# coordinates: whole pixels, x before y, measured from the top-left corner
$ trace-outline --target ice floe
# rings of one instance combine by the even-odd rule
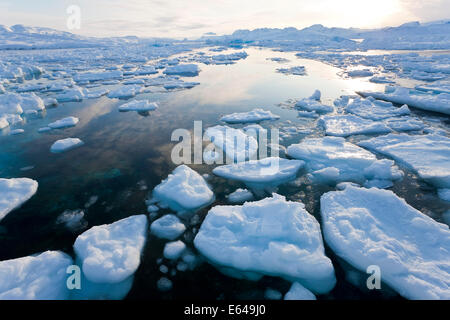
[[[252,158],[256,155],[258,148],[258,141],[253,137],[244,133],[242,130],[233,128],[226,126],[218,126],[220,125],[208,128],[205,132],[205,134],[211,141],[214,145],[224,151],[227,157],[228,158],[236,162],[244,161]]]
[[[244,203],[242,202],[253,200],[254,197],[252,192],[246,189],[238,188],[238,189],[231,193],[227,196],[229,202],[232,203]]]
[[[59,129],[71,127],[75,126],[79,121],[79,119],[75,117],[67,117],[56,121],[49,124],[48,125],[49,128],[54,129]]]
[[[388,133],[392,131],[387,125],[382,122],[374,121],[367,119],[362,118],[354,115],[335,115],[333,116],[324,116],[320,117],[318,121],[318,125],[324,128],[327,135],[330,135],[340,137],[346,137],[351,135],[364,134],[375,134]]]
[[[411,113],[407,105],[403,105],[403,106],[399,108],[392,105],[392,103],[381,101],[376,100],[372,98],[365,99],[361,99],[357,98],[352,101],[345,109],[346,112],[351,113],[357,116],[368,119],[373,120],[381,120],[393,117],[408,115]]]
[[[171,240],[175,240],[182,234],[183,234],[186,229],[185,225],[184,225],[176,215],[172,214],[168,214],[156,220],[151,224],[150,229],[151,233],[160,238]]]
[[[321,209],[324,237],[327,243],[337,255],[364,273],[369,266],[375,265],[381,269],[381,280],[407,299],[450,299],[450,262],[448,258],[450,254],[450,232],[448,226],[437,222],[412,207],[392,192],[375,188],[368,189],[349,186],[342,191],[328,192],[321,197]]]
[[[172,210],[179,211],[194,211],[212,202],[214,198],[214,194],[209,187],[203,177],[196,172],[185,165],[180,165],[164,180],[157,186],[153,189],[153,197],[157,200],[169,206]]]
[[[78,259],[81,261],[83,273],[89,281],[96,283],[105,283],[109,284],[122,282],[134,274],[140,263],[141,252],[145,242],[145,236],[147,228],[147,217],[144,215],[136,215],[120,220],[108,225],[95,226],[79,235],[74,244],[74,249]]]
[[[290,180],[295,179],[297,173],[305,164],[305,162],[300,160],[291,160],[275,157],[270,157],[259,160],[255,160],[220,166],[213,169],[213,173],[224,178],[241,181],[245,183],[249,188],[261,189],[269,187],[275,187]]]
[[[330,291],[334,286],[336,281],[332,262],[324,255],[324,248],[319,223],[304,208],[303,203],[287,201],[281,196],[273,193],[273,196],[256,202],[247,202],[241,206],[216,206],[211,209],[202,224],[200,230],[194,240],[195,247],[214,265],[225,274],[257,280],[263,275],[278,276],[291,281],[297,281],[317,293],[324,293]]]
[[[247,112],[235,113],[227,115],[221,117],[220,120],[229,123],[245,123],[258,122],[266,120],[276,120],[281,117],[275,114],[270,111],[257,108]]]
[[[66,285],[68,275],[66,271],[69,266],[73,264],[72,258],[63,252],[57,251],[47,251],[42,253],[10,260],[0,261],[0,300],[63,300],[69,298],[69,292]]]
[[[379,152],[412,169],[423,179],[438,188],[450,188],[450,139],[441,135],[434,135],[430,134],[426,135],[390,134],[359,142],[360,146]]]
[[[311,97],[302,99],[296,102],[295,107],[296,108],[306,112],[313,112],[319,114],[323,114],[333,112],[334,108],[331,106],[325,105],[319,102],[321,97],[321,92],[318,90],[316,90]]]
[[[108,94],[107,97],[112,98],[127,99],[135,96],[143,91],[143,87],[142,87],[138,85],[123,85],[116,89],[111,90]]]
[[[10,212],[15,209],[19,207],[24,203],[30,199],[37,191],[38,186],[38,182],[34,180],[27,178],[18,178],[6,179],[0,178],[0,221]]]
[[[421,91],[417,91],[402,87],[386,87],[386,92],[374,92],[362,91],[357,93],[365,97],[371,96],[377,99],[388,101],[399,104],[407,104],[408,106],[429,111],[439,112],[450,115],[450,93],[431,94],[427,94]]]
[[[61,153],[81,146],[85,143],[84,142],[78,138],[67,138],[59,140],[58,140],[51,145],[50,151],[53,153]]]
[[[289,156],[306,162],[305,166],[308,171],[312,180],[319,183],[334,183],[345,182],[368,183],[373,180],[386,186],[392,185],[392,181],[401,179],[403,175],[401,171],[395,166],[393,161],[387,159],[379,160],[370,152],[339,137],[326,137],[324,138],[307,138],[303,140],[298,144],[294,144],[288,147],[287,152]]]
[[[150,102],[149,100],[133,100],[133,101],[123,104],[119,107],[119,111],[137,111],[139,112],[150,111],[154,110],[158,108],[158,104],[154,102]]]
[[[165,74],[170,75],[191,76],[196,76],[199,74],[200,70],[197,65],[193,64],[182,64],[178,65],[172,66],[167,67],[164,71]]]
[[[282,73],[288,75],[296,75],[303,76],[307,74],[306,69],[304,66],[293,66],[295,67],[285,68],[279,68],[278,67],[277,72]]]
[[[186,246],[183,241],[177,240],[179,241],[175,241],[167,243],[166,244],[164,248],[163,254],[165,258],[171,260],[175,260],[179,258],[182,255],[186,248]]]

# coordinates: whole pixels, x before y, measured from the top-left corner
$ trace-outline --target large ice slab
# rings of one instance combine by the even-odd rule
[[[68,298],[68,291],[66,286],[66,282],[68,275],[66,271],[69,266],[73,264],[72,258],[63,252],[57,251],[47,251],[42,253],[10,260],[0,261],[0,300],[63,300]]]
[[[266,120],[276,120],[281,117],[275,114],[270,111],[257,108],[251,111],[247,112],[235,113],[227,115],[221,117],[220,120],[229,123],[245,123],[258,122]]]
[[[387,92],[357,92],[361,95],[365,97],[371,96],[375,98],[399,104],[406,104],[409,106],[429,111],[439,112],[450,115],[450,93],[430,94],[426,94],[422,92],[400,87],[395,88],[387,88]]]
[[[44,101],[34,93],[23,93],[25,94],[10,93],[0,94],[0,115],[5,114],[21,114],[28,111],[41,111],[45,109]]]
[[[387,125],[382,122],[374,121],[367,119],[362,118],[354,115],[335,115],[333,116],[322,116],[318,121],[318,125],[323,127],[327,135],[342,137],[346,137],[351,135],[364,134],[373,134],[388,133],[392,131]]]
[[[38,187],[38,182],[28,178],[18,178],[6,179],[0,178],[0,221],[10,212],[16,208],[20,207],[23,203],[30,199],[36,192]]]
[[[74,244],[74,249],[78,259],[81,261],[83,273],[89,281],[96,283],[118,283],[123,281],[134,274],[140,263],[141,252],[145,242],[145,236],[147,228],[147,217],[144,215],[136,215],[120,220],[108,225],[95,226],[79,235]]]
[[[441,135],[418,135],[396,134],[389,134],[387,135],[373,138],[369,140],[361,141],[359,145],[378,152],[392,158],[396,161],[405,165],[416,171],[421,178],[439,188],[450,188],[450,139]]]
[[[375,188],[368,189],[349,186],[342,191],[330,192],[321,197],[321,208],[324,236],[327,243],[337,255],[364,273],[370,265],[380,266],[382,280],[404,297],[411,299],[450,299],[450,232],[448,226],[437,222],[412,207],[392,192]]]
[[[172,210],[179,211],[187,210],[189,211],[193,211],[207,205],[213,201],[214,197],[213,193],[202,176],[185,165],[180,165],[164,180],[153,190],[153,197],[157,200],[169,206]]]
[[[379,160],[370,152],[339,137],[326,137],[324,138],[308,138],[303,140],[298,144],[294,144],[288,147],[287,152],[289,156],[306,162],[306,168],[311,174],[312,180],[321,183],[340,182],[349,181],[359,183],[379,182],[389,186],[393,181],[401,178],[403,173],[394,166],[394,161],[385,159]]]
[[[256,155],[258,148],[258,141],[253,137],[244,133],[242,130],[233,128],[226,126],[218,126],[220,125],[208,128],[205,132],[205,134],[215,146],[223,150],[228,158],[236,162],[244,161],[252,158]]]
[[[270,157],[259,160],[255,160],[220,166],[213,169],[213,173],[224,178],[241,181],[245,183],[249,187],[258,189],[268,187],[275,187],[290,180],[295,179],[297,172],[305,165],[304,161],[298,160],[291,160],[275,157]]]
[[[52,144],[50,151],[53,153],[61,153],[81,146],[85,143],[84,142],[78,138],[64,138],[66,139],[61,139]]]
[[[303,203],[287,201],[281,196],[273,193],[273,197],[254,202],[247,202],[241,206],[216,206],[211,209],[202,224],[200,230],[194,240],[195,247],[212,263],[225,272],[236,275],[240,272],[250,278],[256,279],[255,275],[261,275],[278,276],[293,281],[298,281],[314,292],[323,293],[330,291],[336,283],[332,262],[324,255],[324,248],[319,223],[304,208]]]
[[[403,105],[403,106],[399,108],[392,105],[392,103],[381,101],[376,100],[372,98],[366,99],[354,99],[345,109],[346,112],[351,113],[357,116],[368,119],[373,120],[381,120],[393,117],[408,115],[411,113],[407,105]]]

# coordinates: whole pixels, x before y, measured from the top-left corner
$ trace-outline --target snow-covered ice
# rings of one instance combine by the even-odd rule
[[[248,187],[258,189],[269,187],[275,187],[290,180],[295,179],[297,172],[305,165],[304,161],[296,160],[291,160],[275,157],[270,157],[259,160],[255,160],[220,166],[213,169],[213,173],[224,178],[241,181],[245,183]]]
[[[186,245],[180,240],[177,241],[169,242],[165,245],[164,249],[163,254],[166,259],[175,260],[179,258],[182,255],[186,248]]]
[[[214,194],[202,176],[192,169],[185,165],[180,165],[164,180],[153,190],[153,197],[159,201],[166,204],[173,210],[178,211],[182,211],[186,210],[190,211],[194,211],[212,202],[214,198]]]
[[[197,65],[193,64],[178,64],[180,65],[171,66],[167,67],[164,71],[165,74],[170,75],[191,76],[196,76],[199,74],[200,70]]]
[[[140,112],[147,111],[151,111],[157,109],[158,107],[157,103],[153,102],[151,102],[148,100],[134,100],[119,106],[119,111],[136,111]]]
[[[299,202],[286,201],[284,197],[274,193],[273,196],[256,202],[247,202],[241,206],[215,206],[210,210],[194,240],[195,247],[214,265],[227,274],[249,278],[255,280],[263,275],[278,276],[291,281],[298,281],[315,292],[322,293],[330,291],[334,286],[336,281],[332,262],[324,255],[324,248],[319,223],[304,209],[304,205]]]
[[[376,100],[372,98],[367,99],[354,99],[345,109],[346,112],[351,113],[357,116],[368,119],[373,120],[381,120],[393,117],[408,115],[411,113],[407,105],[403,105],[403,106],[399,108],[392,105],[392,103]]]
[[[280,118],[278,115],[274,114],[270,111],[257,108],[251,111],[238,113],[229,114],[221,117],[220,120],[227,123],[245,123],[258,122],[266,120],[276,120]]]
[[[64,139],[58,140],[54,143],[52,145],[50,149],[51,153],[61,153],[81,146],[85,143],[78,138],[66,138]]]
[[[334,108],[331,106],[325,105],[321,103],[320,104],[321,92],[318,90],[316,90],[311,97],[302,99],[296,102],[295,107],[305,112],[313,112],[317,114],[323,114],[333,112]]]
[[[127,99],[135,96],[143,91],[143,87],[142,87],[138,85],[124,85],[110,91],[107,96],[110,98],[112,98]]]
[[[89,281],[96,283],[118,283],[123,281],[134,274],[140,263],[141,252],[145,243],[147,226],[147,217],[144,215],[136,215],[120,220],[108,225],[95,226],[78,236],[74,244],[74,248],[77,258],[81,260],[83,273]]]
[[[258,141],[253,137],[244,133],[242,130],[233,128],[226,126],[218,126],[220,125],[208,128],[205,132],[205,134],[215,146],[223,150],[228,158],[236,162],[240,162],[252,158],[256,155],[258,148]]]
[[[52,129],[59,129],[71,127],[75,126],[79,121],[79,119],[71,116],[72,117],[67,117],[56,121],[49,124],[47,125]]]
[[[229,202],[232,203],[242,203],[248,201],[253,200],[254,197],[252,192],[246,189],[238,188],[238,189],[231,193],[227,196]]]
[[[364,273],[368,266],[375,265],[380,267],[383,281],[405,298],[412,299],[450,299],[450,263],[449,259],[450,233],[448,226],[437,222],[412,207],[392,192],[375,188],[368,189],[349,186],[342,191],[335,191],[324,194],[321,198],[321,208],[324,236],[327,243],[337,255]]]
[[[150,229],[151,233],[160,238],[171,240],[175,240],[177,238],[186,230],[185,226],[176,215],[172,214],[168,214],[156,220],[151,224]]]
[[[370,152],[339,137],[327,137],[323,138],[307,138],[303,140],[298,144],[294,144],[288,147],[287,152],[289,156],[306,162],[306,169],[310,172],[312,180],[321,183],[331,183],[347,182],[366,183],[372,180],[382,181],[388,185],[394,181],[402,178],[403,174],[394,165],[394,161],[385,159],[381,160],[377,160],[376,156]]]
[[[0,178],[0,221],[10,212],[16,208],[20,207],[24,203],[30,199],[36,192],[38,187],[38,182],[34,180],[27,178],[18,178],[6,179]]]
[[[320,117],[318,121],[318,125],[324,128],[327,135],[330,135],[340,137],[346,137],[351,135],[364,134],[375,134],[388,133],[392,131],[387,125],[382,122],[366,119],[353,115],[335,115],[333,116],[324,116]]]
[[[383,154],[394,159],[394,160],[411,168],[423,179],[438,188],[450,188],[450,139],[441,135],[434,135],[430,134],[426,135],[388,134],[388,135],[377,137],[360,142],[358,145]]]
[[[68,298],[69,291],[67,289],[66,282],[67,277],[66,268],[73,264],[72,258],[63,252],[57,251],[47,251],[39,254],[8,260],[0,261],[0,300],[63,300]]]

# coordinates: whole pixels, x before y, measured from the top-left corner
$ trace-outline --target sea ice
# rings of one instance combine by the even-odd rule
[[[380,266],[382,276],[382,280],[404,297],[410,299],[450,299],[450,263],[449,259],[450,233],[448,226],[437,222],[412,207],[392,192],[375,188],[368,189],[349,186],[342,191],[335,191],[324,194],[321,198],[321,205],[322,225],[326,242],[337,255],[364,273],[370,265]]]
[[[186,246],[183,241],[177,240],[179,241],[175,241],[167,243],[166,244],[164,248],[163,254],[166,259],[175,260],[179,258],[182,255],[186,248]]]
[[[10,260],[0,261],[0,300],[63,300],[68,298],[68,291],[66,286],[66,282],[68,275],[66,272],[67,267],[73,264],[72,258],[66,254],[59,251],[47,251],[42,253]]]
[[[96,283],[105,283],[109,284],[122,282],[134,274],[140,263],[141,252],[145,243],[147,226],[147,217],[144,215],[136,215],[120,220],[108,225],[95,226],[79,235],[74,244],[74,248],[77,258],[81,260],[83,273],[89,281]]]
[[[307,138],[303,140],[298,144],[294,144],[288,147],[287,152],[289,156],[306,162],[306,168],[311,174],[313,180],[320,183],[330,183],[349,182],[364,183],[368,180],[383,180],[386,182],[400,179],[404,175],[394,165],[393,161],[384,159],[378,161],[374,154],[358,146],[348,142],[344,138],[338,137],[326,137],[324,138]]]
[[[333,112],[334,108],[331,106],[325,105],[320,103],[321,93],[319,90],[316,90],[311,97],[302,99],[296,102],[295,107],[303,111],[310,112],[314,112],[318,114],[321,114]]]
[[[61,153],[78,147],[83,145],[85,143],[78,138],[66,138],[64,139],[58,140],[51,146],[50,151],[53,153]]]
[[[318,121],[318,125],[323,127],[327,135],[342,137],[346,137],[351,135],[364,134],[373,134],[388,133],[393,131],[382,122],[374,121],[367,119],[362,118],[354,115],[335,115],[333,116],[322,116]]]
[[[206,130],[205,134],[215,146],[223,150],[228,158],[236,162],[240,162],[253,157],[256,155],[258,148],[258,141],[253,137],[244,133],[242,130],[233,128],[226,126],[221,126],[217,126],[211,127]]]
[[[411,113],[407,105],[404,105],[400,108],[394,107],[391,103],[382,101],[378,101],[370,98],[367,99],[354,99],[345,109],[346,112],[351,113],[357,116],[368,119],[373,120],[381,120],[393,117],[408,115]]]
[[[18,178],[6,179],[0,178],[0,221],[10,212],[15,209],[19,207],[24,203],[30,199],[36,192],[38,187],[38,182],[28,178]]]
[[[182,64],[178,65],[172,66],[166,68],[164,71],[165,74],[170,75],[191,76],[196,76],[199,74],[200,70],[197,65],[193,64]]]
[[[124,85],[116,89],[111,90],[108,94],[107,96],[110,98],[114,98],[125,99],[130,98],[136,96],[136,94],[140,93],[143,91],[143,87],[142,87],[138,85]]]
[[[119,106],[119,111],[136,111],[140,112],[147,111],[151,111],[157,109],[158,107],[157,103],[153,102],[151,102],[148,100],[134,100]]]
[[[286,201],[283,196],[273,194],[273,196],[256,202],[247,202],[241,206],[215,206],[210,210],[194,240],[195,247],[213,264],[226,274],[244,277],[255,280],[263,275],[278,276],[291,281],[298,281],[313,291],[320,293],[326,293],[334,287],[336,281],[332,262],[324,255],[324,248],[319,223],[304,209],[304,205],[299,202]]]
[[[270,157],[259,160],[255,160],[220,166],[213,169],[213,173],[224,178],[241,181],[251,188],[260,189],[268,187],[275,187],[290,180],[295,179],[297,172],[305,165],[304,161],[296,160],[291,160],[275,157]]]
[[[247,112],[235,113],[227,115],[221,117],[220,120],[229,123],[245,123],[258,122],[266,120],[276,120],[280,118],[278,115],[272,113],[272,112],[257,108],[251,111]]]
[[[214,194],[209,187],[203,177],[196,172],[185,165],[180,165],[164,180],[153,190],[153,197],[159,201],[168,205],[172,210],[179,211],[194,211],[212,202],[214,198]]]
[[[227,196],[229,202],[232,203],[242,203],[246,201],[249,201],[254,199],[253,193],[250,191],[246,189],[239,188]]]
[[[75,117],[68,117],[61,119],[47,125],[52,129],[59,129],[71,127],[75,126],[79,121],[79,119]]]
[[[150,229],[151,233],[160,238],[171,240],[174,240],[180,236],[186,229],[185,225],[181,222],[177,216],[173,214],[168,214],[156,220],[151,224]]]
[[[294,282],[291,286],[288,292],[284,295],[284,300],[316,300],[316,298],[314,294],[310,291],[297,282]]]
[[[430,134],[426,135],[389,134],[387,135],[373,138],[369,140],[361,141],[358,145],[383,154],[392,158],[399,163],[406,165],[414,170],[423,179],[438,188],[450,188],[450,139],[441,135],[434,135]]]

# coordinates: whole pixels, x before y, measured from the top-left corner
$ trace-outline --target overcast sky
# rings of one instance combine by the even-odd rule
[[[303,28],[313,24],[321,24],[331,27],[360,27],[364,28],[394,26],[410,21],[419,21],[424,22],[450,18],[450,0],[279,0],[112,0],[0,0],[0,24],[9,25],[20,24],[53,28],[90,36],[115,36],[134,35],[144,37],[196,37],[208,32],[214,32],[218,34],[228,34],[237,29],[252,29],[264,27],[280,28],[287,27]],[[78,5],[81,10],[81,28],[77,30],[68,30],[66,9],[70,5]]]

